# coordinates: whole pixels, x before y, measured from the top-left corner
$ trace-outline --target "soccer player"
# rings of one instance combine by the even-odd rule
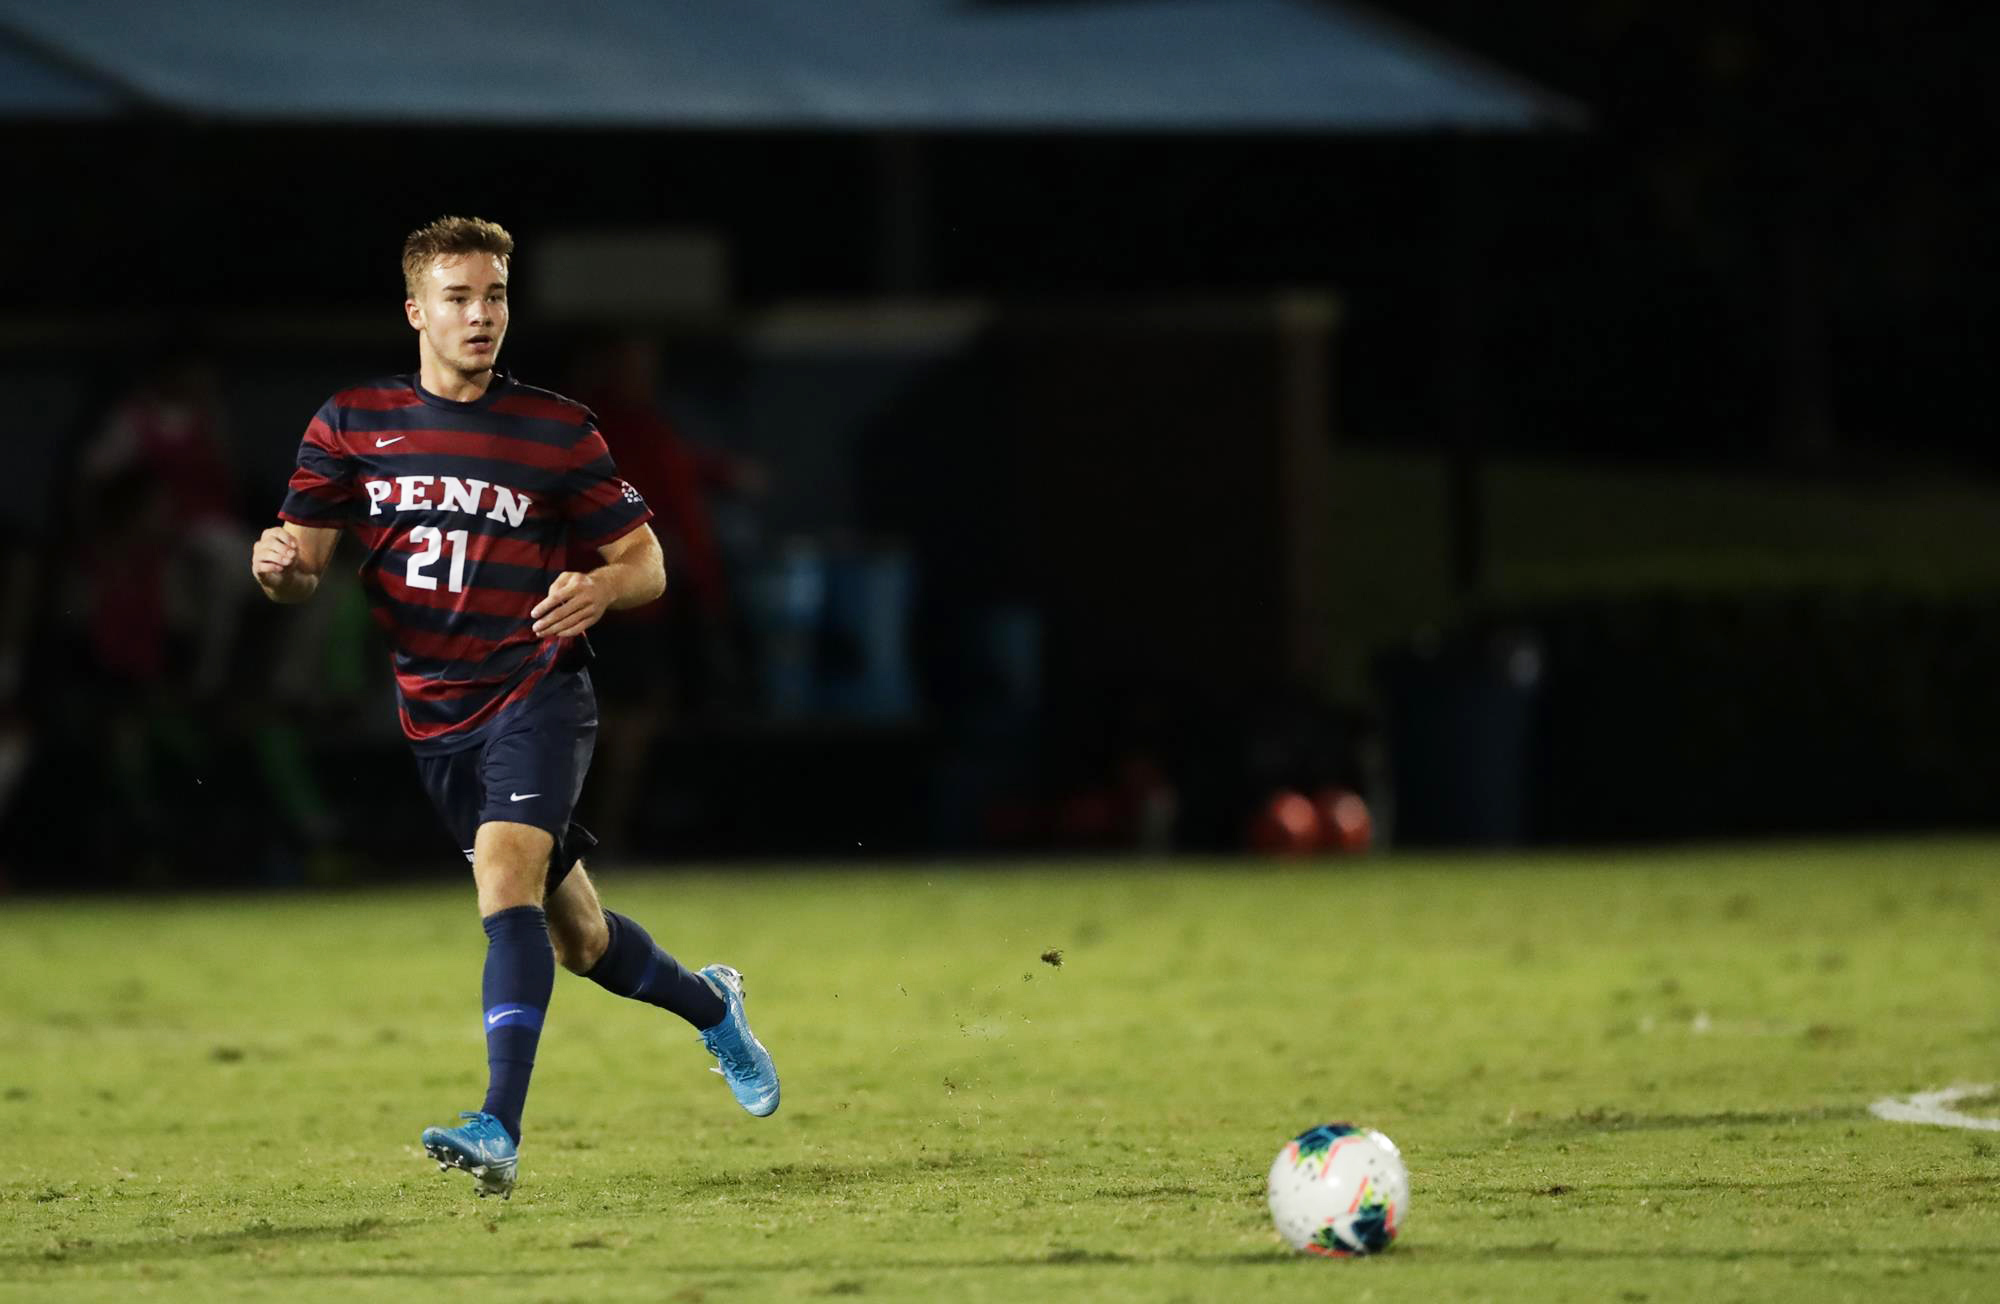
[[[597,718],[585,634],[607,611],[647,603],[664,591],[663,556],[642,497],[619,477],[589,410],[556,394],[524,385],[496,367],[510,319],[507,288],[513,239],[501,226],[476,218],[444,217],[412,233],[404,243],[405,314],[417,337],[419,370],[337,392],[309,422],[279,519],[253,546],[252,575],[270,600],[292,604],[311,598],[344,529],[367,549],[359,570],[376,620],[391,642],[401,721],[422,780],[445,826],[471,863],[487,945],[481,986],[490,1083],[482,1106],[456,1126],[425,1128],[421,1145],[442,1167],[469,1170],[479,1194],[510,1194],[516,1177],[523,1105],[558,962],[618,995],[665,1008],[694,1026],[743,1109],[767,1117],[780,1103],[777,1071],[746,1021],[741,974],[720,963],[689,973],[632,919],[604,909],[579,858],[596,840],[571,819],[592,754]],[[571,543],[602,563],[578,572],[562,566]]]

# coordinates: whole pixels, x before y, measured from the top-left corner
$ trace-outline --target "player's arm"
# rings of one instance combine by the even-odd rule
[[[305,601],[312,596],[331,558],[340,533],[339,529],[304,526],[291,521],[265,530],[253,547],[251,570],[253,577],[268,598],[274,602],[292,604]]]
[[[606,611],[642,605],[659,597],[665,589],[664,556],[660,545],[650,525],[643,524],[597,549],[605,563],[587,572],[564,572],[552,583],[547,596],[532,609],[534,633],[545,638],[580,634],[598,622]]]

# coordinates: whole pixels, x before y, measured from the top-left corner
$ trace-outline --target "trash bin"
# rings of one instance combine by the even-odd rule
[[[1384,661],[1381,675],[1386,701],[1397,842],[1402,845],[1517,846],[1533,835],[1534,745],[1543,675],[1540,642],[1531,634],[1512,632],[1500,635],[1468,636],[1442,645],[1403,651]]]

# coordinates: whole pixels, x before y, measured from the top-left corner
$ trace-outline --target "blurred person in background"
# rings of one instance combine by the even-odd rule
[[[187,696],[174,681],[167,610],[167,571],[174,541],[166,487],[141,465],[129,465],[115,472],[99,472],[89,480],[83,519],[96,522],[73,558],[80,571],[78,616],[88,692],[84,700],[102,744],[109,800],[100,820],[87,827],[98,858],[107,863],[124,848],[141,878],[160,877],[182,846],[175,805],[162,797],[162,774],[177,766],[198,773],[203,757],[203,737],[187,713]]]
[[[85,448],[80,468],[81,488],[86,502],[102,497],[114,480],[137,476],[146,482],[172,528],[161,536],[159,595],[164,605],[159,615],[174,641],[185,648],[188,665],[186,685],[196,698],[212,699],[226,684],[245,600],[237,567],[252,538],[237,511],[233,480],[225,447],[217,374],[213,363],[200,350],[184,345],[171,350],[137,389],[114,408],[108,420]]]
[[[741,975],[724,964],[688,972],[632,919],[604,910],[579,857],[596,839],[572,821],[599,726],[585,635],[610,610],[650,603],[665,587],[663,559],[643,496],[620,476],[587,409],[556,394],[522,385],[496,366],[511,316],[507,290],[514,239],[500,226],[477,218],[445,217],[411,233],[403,246],[407,322],[417,334],[419,370],[340,391],[309,422],[279,518],[252,549],[251,574],[270,600],[288,605],[312,598],[343,530],[352,530],[368,550],[359,570],[377,621],[392,642],[401,719],[427,792],[472,867],[487,948],[481,986],[489,1075],[486,1101],[456,1126],[425,1128],[420,1143],[441,1166],[471,1172],[479,1194],[510,1195],[516,1177],[523,1110],[557,962],[616,994],[670,1010],[696,1028],[740,1105],[760,1117],[778,1108],[777,1071],[745,1021]],[[578,546],[595,552],[580,570],[568,565]]]
[[[302,872],[301,850],[314,859],[338,831],[300,733],[268,710],[271,677],[240,643],[248,601],[238,568],[252,538],[238,510],[215,363],[201,347],[173,343],[83,444],[74,470],[76,518],[95,524],[78,551],[82,663],[90,678],[80,708],[98,717],[110,804],[89,834],[98,864],[149,879],[249,874],[265,882],[294,882]]]
[[[670,719],[715,706],[736,688],[738,658],[733,653],[736,610],[709,500],[714,493],[761,494],[768,484],[759,463],[691,443],[668,412],[661,389],[662,350],[654,339],[634,333],[589,351],[576,370],[577,386],[593,412],[621,473],[653,507],[675,583],[661,599],[607,616],[598,639],[609,653],[606,672],[598,675],[599,691],[618,708],[604,723],[602,778],[596,809],[612,840],[629,846],[642,792],[646,761],[656,736]]]

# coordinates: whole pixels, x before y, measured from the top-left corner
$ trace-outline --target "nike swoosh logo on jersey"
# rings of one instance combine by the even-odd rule
[[[542,795],[538,792],[524,794],[510,794],[510,802],[518,802]]]
[[[407,436],[399,436],[389,439],[377,439],[375,445],[378,449],[383,448],[407,438]]]

